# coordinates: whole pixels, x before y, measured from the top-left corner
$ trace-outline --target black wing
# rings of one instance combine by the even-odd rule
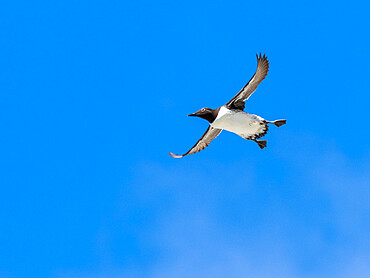
[[[198,141],[189,151],[182,155],[177,155],[173,153],[169,153],[172,157],[176,158],[180,158],[190,154],[192,154],[200,151],[207,147],[213,139],[214,139],[221,133],[222,129],[212,128],[214,127],[209,126],[207,130],[203,135]]]
[[[242,102],[248,99],[253,93],[256,89],[257,87],[267,75],[269,68],[269,62],[266,56],[264,54],[263,56],[256,54],[257,58],[257,69],[255,73],[248,83],[225,105],[229,107],[230,108],[234,108],[239,109],[242,107],[241,102]]]

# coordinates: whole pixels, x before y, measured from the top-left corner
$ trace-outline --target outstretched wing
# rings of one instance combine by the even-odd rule
[[[213,139],[214,139],[221,133],[222,129],[213,128],[212,126],[209,126],[207,130],[203,135],[198,141],[189,151],[182,155],[177,155],[173,153],[169,153],[172,157],[176,158],[180,158],[190,154],[192,154],[200,151],[207,147]]]
[[[255,73],[248,83],[240,90],[238,94],[233,97],[226,105],[230,108],[234,108],[241,109],[238,107],[241,107],[240,102],[247,100],[253,93],[256,89],[257,87],[267,75],[269,68],[269,62],[266,56],[264,54],[263,56],[256,54],[257,58],[257,69]]]

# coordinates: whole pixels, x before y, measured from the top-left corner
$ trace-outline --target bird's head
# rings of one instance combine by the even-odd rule
[[[201,109],[197,111],[194,113],[187,115],[189,116],[193,116],[202,118],[210,122],[211,123],[213,122],[217,115],[217,111],[210,108],[201,108]]]

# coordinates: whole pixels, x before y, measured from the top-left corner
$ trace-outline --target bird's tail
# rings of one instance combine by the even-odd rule
[[[273,123],[274,124],[278,127],[282,126],[282,125],[286,124],[286,119],[282,119],[278,120],[268,122],[270,123]]]

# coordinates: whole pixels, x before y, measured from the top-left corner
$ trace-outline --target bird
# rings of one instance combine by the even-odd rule
[[[255,73],[246,85],[228,102],[224,105],[215,109],[207,108],[202,108],[194,113],[187,115],[190,116],[203,118],[209,122],[209,127],[203,135],[191,149],[182,155],[179,155],[169,152],[170,155],[175,158],[181,158],[187,155],[196,153],[206,148],[210,143],[214,139],[224,130],[234,133],[245,139],[255,141],[261,149],[265,148],[267,145],[267,141],[258,139],[266,135],[270,124],[273,124],[278,127],[286,124],[286,119],[282,119],[271,121],[266,120],[258,115],[250,114],[244,111],[245,107],[245,101],[254,93],[258,86],[264,79],[267,75],[269,70],[269,61],[264,53],[263,57],[261,53],[256,55],[257,59],[257,68]]]

